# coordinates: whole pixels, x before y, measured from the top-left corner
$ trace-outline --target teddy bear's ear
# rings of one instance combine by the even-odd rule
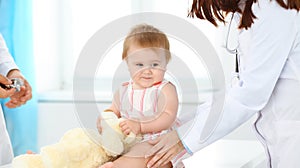
[[[124,150],[124,148],[122,140],[122,136],[120,136],[118,130],[114,130],[116,129],[116,127],[112,127],[109,122],[117,122],[118,120],[117,118],[116,121],[112,121],[110,120],[103,122],[101,122],[102,127],[102,131],[100,141],[104,149],[107,153],[109,155],[114,157],[120,155]]]

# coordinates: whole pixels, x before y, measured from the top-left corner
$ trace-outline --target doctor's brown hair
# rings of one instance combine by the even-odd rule
[[[170,47],[169,41],[166,35],[161,31],[153,26],[146,24],[140,24],[133,27],[125,39],[125,40],[123,44],[123,48],[122,59],[124,60],[128,55],[128,53],[127,53],[129,49],[131,44],[135,44],[140,46],[144,48],[160,48],[164,49],[166,57],[166,59],[167,63],[171,58]]]
[[[252,8],[253,3],[257,3],[257,0],[246,0],[245,2],[245,6],[244,10],[240,9],[238,5],[241,0],[193,0],[192,8],[191,9],[188,15],[194,18],[195,14],[197,18],[201,19],[205,19],[212,23],[213,25],[217,26],[217,24],[216,20],[220,21],[224,23],[225,23],[224,17],[230,12],[238,12],[242,14],[241,20],[240,23],[239,28],[243,28],[247,29],[250,28],[254,21],[256,17],[251,8]],[[283,2],[286,0],[276,0],[277,3],[282,7],[286,9],[294,9],[298,11],[299,11],[300,7],[300,0],[287,0],[287,3]]]

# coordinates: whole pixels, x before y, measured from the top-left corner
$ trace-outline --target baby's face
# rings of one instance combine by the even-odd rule
[[[136,89],[142,89],[150,87],[159,82],[163,80],[167,63],[164,49],[156,48],[143,48],[137,45],[133,45],[129,47],[127,59],[126,59],[130,75],[134,83],[133,87]]]

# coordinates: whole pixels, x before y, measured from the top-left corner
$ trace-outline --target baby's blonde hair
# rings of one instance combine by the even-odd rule
[[[130,45],[135,44],[145,48],[161,48],[165,50],[167,63],[169,61],[171,57],[169,41],[167,37],[163,32],[156,28],[150,25],[146,24],[140,24],[133,27],[125,39],[124,43],[123,44],[123,49],[122,58],[123,60],[127,58],[128,54],[129,53],[127,53],[130,47]]]

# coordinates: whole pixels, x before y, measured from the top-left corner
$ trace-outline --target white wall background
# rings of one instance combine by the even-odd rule
[[[129,0],[104,1],[94,0],[33,0],[34,18],[34,47],[35,61],[37,72],[37,88],[39,92],[54,90],[68,89],[72,88],[72,84],[74,69],[78,57],[83,47],[87,41],[95,32],[108,23],[118,18],[138,12],[143,12],[147,11],[168,13],[180,17],[197,26],[208,38],[218,51],[220,50],[219,40],[220,36],[215,36],[218,32],[217,29],[206,21],[202,21],[198,19],[187,18],[187,9],[190,4],[185,0],[177,0],[176,2],[169,0],[160,1],[156,0],[149,1]],[[184,45],[174,39],[170,38],[172,52],[180,56],[192,53],[191,50],[184,50]],[[200,68],[201,64],[197,64],[197,60],[184,58],[183,60],[187,61],[193,72],[202,72],[201,76],[206,76],[205,71]],[[110,50],[110,54],[115,56],[110,60],[110,64],[116,65],[116,60],[120,60],[121,52],[121,43]],[[107,70],[107,72],[114,72],[113,67],[112,70]],[[109,73],[105,75],[111,75]]]

